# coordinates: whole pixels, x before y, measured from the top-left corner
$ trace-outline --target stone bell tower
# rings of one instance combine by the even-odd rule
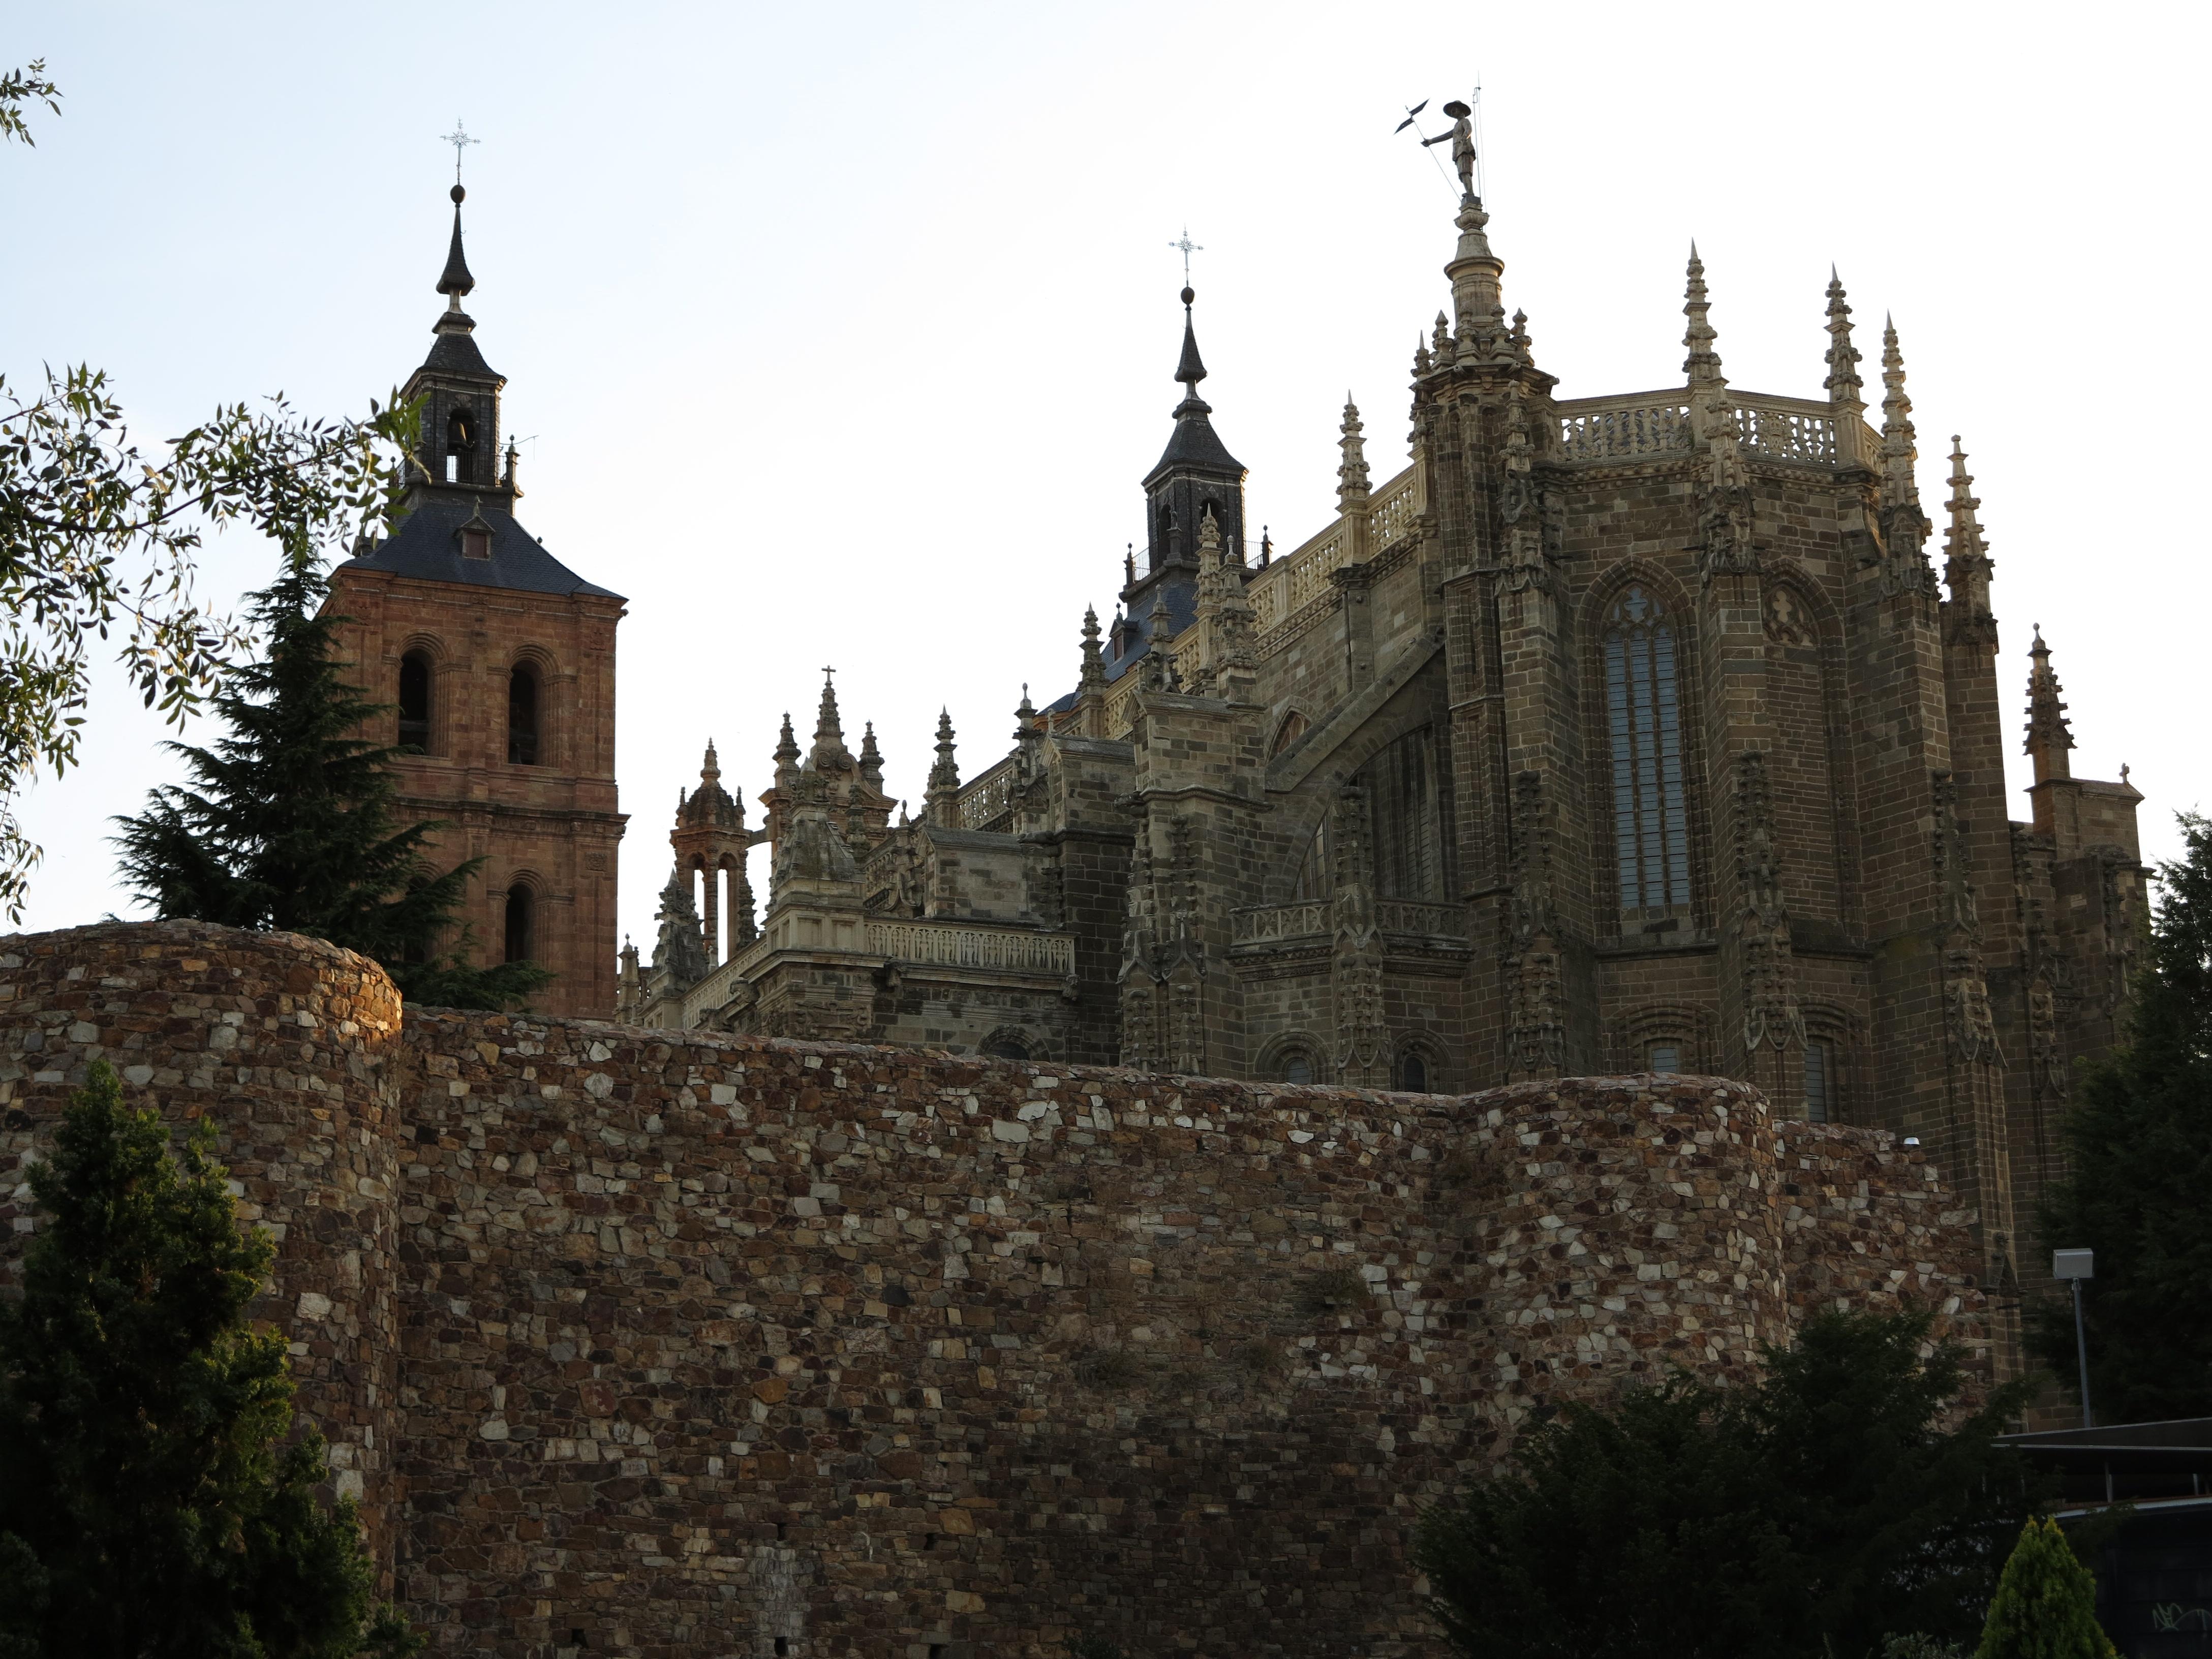
[[[615,1009],[617,961],[617,850],[625,820],[617,805],[614,764],[616,633],[625,600],[575,574],[518,522],[515,447],[499,450],[502,377],[484,362],[461,303],[475,287],[464,255],[458,183],[451,246],[436,290],[447,297],[428,355],[403,389],[421,407],[421,440],[404,464],[406,493],[386,539],[369,543],[333,572],[328,609],[345,618],[342,647],[358,683],[392,708],[377,737],[399,745],[400,811],[412,817],[443,822],[431,857],[443,866],[483,860],[463,911],[475,961],[534,960],[556,975],[536,1006],[556,1015],[607,1018]]]

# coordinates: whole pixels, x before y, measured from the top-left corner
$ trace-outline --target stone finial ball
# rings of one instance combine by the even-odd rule
[[[1188,307],[1192,303],[1194,298],[1194,290],[1187,285],[1181,291],[1181,301]]]
[[[454,204],[459,204],[465,199],[465,192],[464,187],[457,183],[449,191],[450,198]]]

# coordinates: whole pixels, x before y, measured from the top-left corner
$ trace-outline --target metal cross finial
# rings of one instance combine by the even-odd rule
[[[1179,240],[1172,241],[1167,246],[1182,252],[1185,270],[1185,287],[1190,286],[1190,255],[1194,252],[1204,251],[1202,245],[1195,244],[1189,239],[1187,224]]]
[[[456,184],[460,183],[463,153],[466,146],[480,143],[481,140],[467,136],[463,122],[458,118],[453,133],[441,136],[441,140],[453,145],[456,152]]]
[[[826,678],[833,678],[835,671],[834,666],[825,665],[823,670]]]

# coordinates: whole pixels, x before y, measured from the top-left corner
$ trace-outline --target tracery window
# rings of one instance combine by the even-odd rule
[[[1656,911],[1690,902],[1687,821],[1680,699],[1679,638],[1656,598],[1633,585],[1615,602],[1607,617],[1603,644],[1619,890],[1624,911]]]

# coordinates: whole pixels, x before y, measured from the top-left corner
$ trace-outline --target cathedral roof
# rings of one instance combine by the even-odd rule
[[[561,595],[578,594],[618,599],[623,597],[583,580],[556,560],[506,511],[498,506],[433,500],[415,507],[388,538],[338,568],[529,592]],[[492,528],[489,558],[465,558],[461,552],[460,528],[474,515]]]

